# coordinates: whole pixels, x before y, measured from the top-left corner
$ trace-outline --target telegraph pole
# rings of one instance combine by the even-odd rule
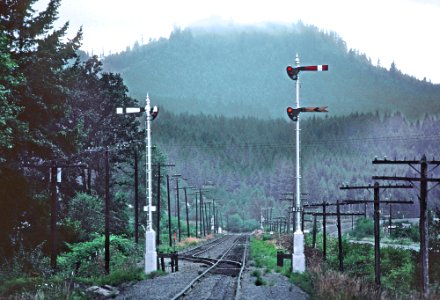
[[[163,164],[160,162],[154,165],[157,166],[157,176],[156,174],[157,180],[157,209],[156,230],[157,230],[156,237],[156,244],[158,245],[161,243],[160,238],[160,231],[161,211],[161,180],[163,176],[161,174],[161,168],[164,167],[173,167],[176,165],[172,164]]]
[[[57,183],[61,183],[61,168],[79,167],[80,168],[88,168],[88,165],[83,164],[79,163],[77,164],[73,164],[57,163],[56,161],[52,161],[49,168],[50,176],[50,182],[49,186],[50,190],[50,261],[51,267],[55,272],[57,267],[58,241],[57,219],[58,209],[58,188]],[[33,167],[47,167],[47,163],[43,163],[42,165],[27,165]]]
[[[184,191],[185,205],[186,211],[185,209],[186,217],[187,233],[187,237],[190,237],[190,233],[189,218],[188,202],[187,195],[187,189],[189,188],[191,189],[195,187],[191,186],[186,186],[184,187],[178,187],[175,189],[182,189]]]
[[[169,246],[172,247],[172,242],[171,225],[171,207],[170,192],[169,175],[166,175],[166,179],[167,179],[166,183],[167,187],[167,198],[168,218],[168,228],[169,242]]]
[[[187,232],[187,238],[190,237],[190,233],[189,218],[188,206],[187,193],[187,187],[185,187],[184,190],[185,203],[186,213]]]
[[[204,218],[203,205],[203,198],[202,193],[202,189],[200,186],[199,191],[200,200],[199,198],[200,211],[201,225],[200,223],[201,231],[202,233],[202,226],[203,228],[203,236],[206,236],[206,226]]]
[[[196,229],[195,227],[196,234],[196,238],[198,238],[198,202],[197,191],[195,194],[195,205],[196,203],[195,207],[196,213],[195,219],[196,217]]]
[[[50,167],[51,181],[50,179],[51,200],[51,217],[50,221],[51,237],[51,266],[54,271],[57,265],[56,261],[57,257],[57,230],[56,226],[57,218],[57,188],[56,183],[57,185],[57,169],[54,161]]]
[[[108,147],[105,150],[105,203],[104,207],[105,223],[105,273],[109,275],[110,269],[110,208],[109,210],[110,202],[110,182],[109,159],[109,152]]]
[[[180,217],[180,207],[179,190],[179,181],[177,176],[176,179],[176,204],[177,208],[178,226],[178,240],[180,243],[181,239],[181,234]]]
[[[322,207],[322,213],[316,212],[304,212],[304,214],[313,215],[313,238],[312,243],[314,248],[316,245],[316,216],[323,216],[323,260],[326,261],[327,252],[326,229],[326,217],[331,216],[336,216],[337,220],[338,244],[338,249],[339,269],[341,272],[344,270],[343,259],[342,234],[341,216],[355,216],[362,215],[362,213],[344,212],[343,214],[340,210],[340,205],[344,205],[346,203],[341,203],[338,201],[335,203],[330,203],[323,201],[322,203],[306,204],[303,205],[304,208]],[[326,209],[327,206],[336,206],[336,212],[327,212]]]
[[[365,189],[373,189],[374,200],[346,200],[342,202],[346,204],[361,203],[369,203],[373,202],[374,208],[374,238],[375,260],[375,283],[380,286],[381,282],[381,274],[380,251],[380,203],[391,204],[412,204],[412,201],[404,200],[390,200],[380,201],[380,189],[410,189],[414,187],[411,185],[380,185],[376,181],[372,187],[371,185],[365,186],[350,186],[346,185],[339,188],[342,190]]]
[[[134,151],[134,203],[134,227],[135,243],[138,244],[139,240],[139,235],[138,231],[139,223],[139,205],[138,184],[138,153],[137,146]]]
[[[428,214],[427,207],[428,193],[430,189],[428,189],[428,183],[437,183],[432,189],[440,184],[440,178],[428,178],[428,166],[431,165],[435,166],[431,170],[431,171],[440,166],[440,161],[436,160],[428,161],[424,154],[420,160],[388,160],[386,159],[382,160],[374,159],[372,163],[377,164],[408,165],[420,175],[420,177],[386,176],[373,176],[373,180],[387,180],[404,181],[412,183],[415,182],[419,182],[419,200],[420,216],[419,220],[420,236],[420,255],[422,295],[424,299],[429,299],[429,249],[428,226]],[[419,164],[420,168],[420,171],[414,166]]]

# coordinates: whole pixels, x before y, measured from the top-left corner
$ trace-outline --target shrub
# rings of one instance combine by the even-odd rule
[[[68,244],[70,251],[59,256],[58,261],[61,270],[64,270],[68,277],[73,270],[77,276],[88,277],[96,277],[102,275],[104,271],[104,236],[99,236],[88,242],[84,242],[73,244]],[[136,265],[142,256],[141,249],[135,244],[132,241],[120,236],[110,236],[110,254],[111,252],[110,268],[123,271],[125,270],[129,271],[136,269]]]
[[[373,220],[365,218],[360,218],[356,220],[356,226],[353,232],[353,236],[359,239],[365,237],[370,236],[374,236],[374,225]]]

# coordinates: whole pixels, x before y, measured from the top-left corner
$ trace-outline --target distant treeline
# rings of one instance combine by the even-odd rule
[[[249,117],[231,118],[161,112],[161,116],[154,124],[154,140],[168,156],[168,160],[176,164],[177,170],[189,178],[190,184],[201,184],[206,181],[214,182],[216,186],[228,192],[222,200],[230,213],[239,213],[243,219],[250,218],[258,220],[260,213],[260,206],[272,206],[283,207],[290,203],[278,201],[285,193],[294,191],[294,164],[295,142],[294,123],[283,120],[261,120]],[[360,199],[373,197],[369,192],[352,192],[340,191],[339,187],[344,183],[355,184],[373,184],[371,177],[375,175],[388,175],[401,174],[403,177],[416,172],[409,167],[381,167],[373,166],[372,161],[375,157],[393,159],[413,158],[420,159],[424,153],[430,160],[434,156],[439,157],[440,136],[438,132],[440,120],[431,116],[419,121],[411,122],[399,112],[381,116],[377,113],[359,114],[357,113],[342,117],[317,118],[312,116],[303,118],[301,151],[303,191],[309,194],[304,201],[313,202],[342,200],[350,197]],[[382,197],[417,200],[418,190],[409,191],[387,191]],[[405,214],[417,215],[418,205],[395,208]],[[434,189],[430,192],[431,206],[437,205],[440,189]]]

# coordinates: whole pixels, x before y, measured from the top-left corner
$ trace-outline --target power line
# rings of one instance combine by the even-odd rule
[[[301,146],[307,147],[323,145],[329,145],[337,143],[353,143],[351,144],[370,142],[386,142],[395,141],[399,142],[420,141],[431,141],[440,140],[440,135],[433,135],[427,136],[415,135],[413,136],[395,136],[373,137],[365,137],[346,139],[311,140],[306,142],[301,143]],[[168,144],[164,143],[163,146],[168,147],[191,148],[200,148],[198,149],[206,148],[206,149],[223,147],[234,148],[296,148],[295,144],[291,143],[279,144],[281,143],[261,143],[245,142],[243,143],[203,144],[204,145],[190,144]]]

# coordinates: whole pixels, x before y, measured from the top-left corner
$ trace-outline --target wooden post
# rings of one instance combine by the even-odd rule
[[[326,246],[327,242],[326,233],[326,201],[323,201],[323,206],[322,210],[323,214],[323,260],[326,261],[326,252],[327,248]]]
[[[177,213],[178,221],[178,240],[180,243],[181,239],[181,233],[180,216],[180,207],[179,190],[179,184],[178,177],[176,177],[176,193],[177,191],[176,198]]]
[[[160,233],[161,209],[161,163],[158,163],[157,166],[157,209],[156,228],[156,244],[159,245],[161,244],[160,235]]]
[[[422,295],[425,299],[429,298],[429,249],[428,245],[429,241],[428,239],[427,208],[428,186],[428,182],[437,183],[437,186],[440,182],[440,178],[427,178],[428,164],[437,166],[433,168],[436,168],[440,165],[440,161],[433,160],[428,162],[424,154],[420,160],[392,160],[394,161],[374,159],[373,164],[406,164],[415,169],[413,165],[420,164],[420,177],[383,176],[373,176],[373,179],[386,180],[393,180],[413,182],[420,182],[420,193],[419,197],[420,213],[419,223],[420,233],[420,253],[421,279]]]
[[[317,227],[317,217],[314,213],[313,218],[313,230],[312,247],[315,248],[316,248],[316,243]]]
[[[204,222],[205,226],[204,227],[206,228],[206,232],[209,236],[210,230],[208,219],[207,203],[204,203]]]
[[[200,209],[201,227],[201,233],[202,231],[202,226],[203,228],[203,236],[206,236],[206,225],[204,215],[203,199],[201,187],[199,190],[200,200],[199,205],[200,203]]]
[[[429,253],[428,242],[429,244],[428,233],[428,221],[427,198],[428,193],[427,170],[427,164],[426,157],[424,154],[421,160],[421,168],[420,195],[419,199],[420,215],[419,225],[420,235],[420,247],[421,271],[422,291],[422,295],[424,299],[429,299],[429,265],[428,261]]]
[[[337,207],[337,221],[338,239],[338,249],[339,267],[339,271],[342,272],[344,271],[343,261],[343,257],[342,238],[341,226],[340,211],[340,203],[338,199],[336,209]]]
[[[304,209],[301,213],[301,231],[304,232],[304,222],[305,224],[304,217]]]
[[[277,266],[278,266],[282,267],[283,265],[283,258],[282,253],[283,255],[282,251],[277,251]]]
[[[188,206],[187,193],[187,189],[185,186],[184,191],[185,201],[186,215],[187,231],[187,237],[190,237],[190,232],[189,219]]]
[[[105,202],[104,206],[105,220],[105,273],[108,274],[110,273],[110,212],[109,208],[110,204],[110,184],[109,161],[109,152],[107,147],[105,153]]]
[[[138,229],[139,225],[139,206],[138,185],[138,153],[136,148],[134,151],[134,227],[135,243],[138,243],[139,235]]]
[[[167,188],[168,212],[168,225],[169,243],[169,247],[172,247],[172,242],[171,225],[171,207],[170,192],[169,179],[169,175],[166,175],[167,181]]]
[[[165,273],[165,266],[164,257],[162,256],[160,258],[162,272],[163,270]]]
[[[198,238],[198,213],[199,215],[198,210],[198,201],[197,192],[195,195],[196,199],[195,197],[195,201],[196,207],[195,205],[196,215],[196,220],[195,220],[196,222],[195,227],[196,225],[195,229],[196,233],[196,238]]]
[[[51,267],[55,272],[57,265],[57,225],[56,227],[57,221],[57,189],[56,185],[57,179],[57,168],[54,161],[50,168],[51,179],[50,177],[50,186],[51,196],[50,200],[51,210],[50,224],[51,240],[50,247],[51,245],[51,254],[50,259]]]
[[[179,271],[178,255],[178,253],[176,252],[174,252],[173,255],[175,262],[175,270],[176,272]]]
[[[375,283],[378,285],[382,284],[381,283],[381,277],[380,254],[380,208],[379,187],[379,183],[375,181],[374,186],[374,238],[375,260]]]

